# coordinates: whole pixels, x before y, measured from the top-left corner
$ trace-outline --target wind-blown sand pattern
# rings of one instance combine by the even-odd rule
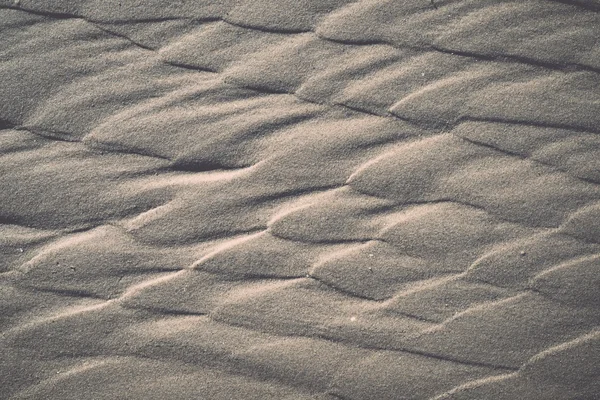
[[[599,399],[600,391],[600,1],[405,0],[67,1],[0,0],[0,399],[311,399],[315,400],[412,399]]]

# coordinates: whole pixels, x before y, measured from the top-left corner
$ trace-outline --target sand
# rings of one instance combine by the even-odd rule
[[[0,0],[0,399],[310,399],[314,400],[459,399],[594,400],[600,393],[600,0],[405,0],[246,0],[200,1]]]

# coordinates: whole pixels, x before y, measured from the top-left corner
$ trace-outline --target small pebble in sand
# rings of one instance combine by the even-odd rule
[[[354,316],[353,315],[350,319],[351,323],[352,322],[356,321],[356,317]]]

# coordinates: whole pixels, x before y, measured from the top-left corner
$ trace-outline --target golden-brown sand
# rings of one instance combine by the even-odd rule
[[[321,400],[470,399],[591,400],[600,398],[600,0],[234,0],[212,1],[0,0],[0,399],[304,399]]]

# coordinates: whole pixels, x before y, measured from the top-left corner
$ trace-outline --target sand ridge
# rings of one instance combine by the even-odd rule
[[[0,0],[0,369],[0,399],[80,398],[273,399],[353,400],[374,399],[594,399],[600,395],[600,315],[598,308],[600,236],[600,21],[598,1],[372,0],[283,1],[251,0],[209,2]]]

